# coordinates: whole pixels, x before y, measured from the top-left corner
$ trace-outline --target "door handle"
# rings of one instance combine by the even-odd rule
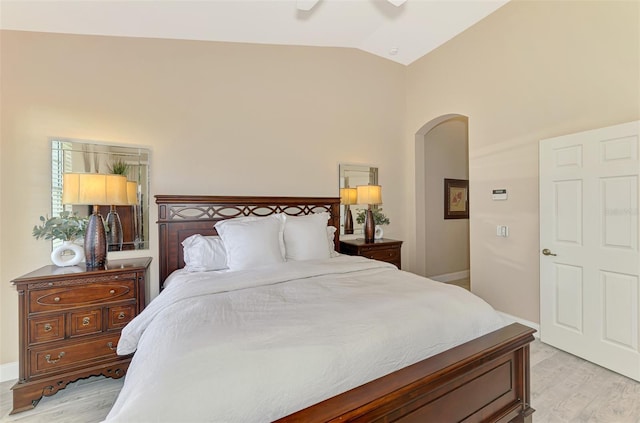
[[[545,248],[545,249],[542,250],[542,254],[546,256],[557,256],[557,254],[552,253],[550,250]]]

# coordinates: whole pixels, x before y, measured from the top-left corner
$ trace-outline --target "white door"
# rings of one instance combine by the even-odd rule
[[[540,141],[540,297],[541,309],[540,324],[542,341],[627,376],[640,381],[640,304],[639,276],[640,270],[638,201],[640,164],[638,155],[640,121],[609,127]]]

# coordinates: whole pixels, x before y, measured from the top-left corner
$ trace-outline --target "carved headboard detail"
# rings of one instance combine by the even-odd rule
[[[174,195],[155,195],[158,210],[160,289],[170,273],[185,266],[181,242],[193,234],[201,234],[205,236],[217,235],[214,225],[218,221],[237,217],[252,216],[267,216],[277,213],[282,213],[292,216],[299,216],[326,211],[331,215],[327,225],[339,228],[340,222],[340,199],[329,197],[270,197],[224,196]],[[335,249],[339,250],[339,231],[336,231],[335,242]]]

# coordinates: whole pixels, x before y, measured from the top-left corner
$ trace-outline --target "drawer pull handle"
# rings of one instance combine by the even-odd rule
[[[84,317],[82,321],[82,325],[84,326],[88,326],[90,323],[90,318],[88,317]]]
[[[112,342],[108,342],[107,345],[110,350],[115,351],[117,350],[117,345],[114,347]]]
[[[45,357],[46,362],[50,364],[54,364],[58,362],[61,358],[65,356],[65,352],[63,351],[58,354],[58,358],[52,360],[51,358],[51,354],[47,354]]]
[[[108,292],[111,294],[115,294],[115,289],[114,291],[113,289]]]
[[[60,301],[60,297],[55,297],[54,300],[54,302],[59,302]]]
[[[46,323],[44,326],[44,331],[47,332],[51,331],[52,329],[52,325],[50,323]]]
[[[123,312],[121,312],[119,313],[117,318],[120,320],[121,320],[125,318],[125,313]]]

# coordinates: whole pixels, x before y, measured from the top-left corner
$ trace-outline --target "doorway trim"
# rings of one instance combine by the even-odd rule
[[[422,126],[415,134],[415,205],[415,213],[416,219],[415,226],[416,230],[415,267],[415,272],[420,275],[426,276],[426,241],[426,188],[425,184],[426,170],[425,163],[426,135],[433,129],[440,124],[454,118],[463,118],[467,119],[467,130],[469,127],[469,117],[461,114],[452,113],[439,116],[431,120]]]

